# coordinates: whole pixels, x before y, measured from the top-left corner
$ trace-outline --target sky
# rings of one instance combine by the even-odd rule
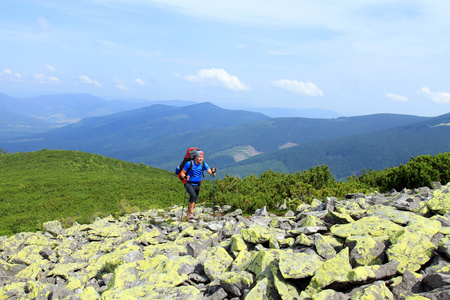
[[[87,93],[108,100],[118,99],[179,100],[202,102],[208,101],[225,108],[252,106],[303,109],[314,108],[331,110],[347,116],[380,113],[394,113],[424,116],[438,116],[450,112],[450,0],[407,1],[369,0],[272,0],[221,1],[187,0],[0,0],[0,92],[15,97],[23,97],[60,93]]]

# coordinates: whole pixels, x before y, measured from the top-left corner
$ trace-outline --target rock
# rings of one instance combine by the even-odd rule
[[[19,233],[9,237],[0,237],[0,299],[217,299],[448,299],[450,295],[450,233],[449,184],[431,190],[426,187],[385,194],[375,193],[371,195],[353,194],[344,199],[328,198],[323,202],[317,199],[310,204],[299,205],[294,213],[280,217],[268,213],[266,208],[261,209],[256,216],[244,217],[241,210],[232,211],[232,207],[219,207],[220,219],[213,220],[211,208],[196,206],[197,223],[193,224],[176,220],[182,209],[177,207],[139,212],[115,219],[111,216],[102,219],[98,218],[91,224],[79,224],[63,229],[58,221],[44,223],[45,232]]]
[[[387,287],[384,282],[380,281],[378,281],[368,286],[364,286],[361,288],[357,288],[353,290],[350,294],[350,298],[351,300],[362,299],[385,299],[394,300],[394,296],[390,290]]]
[[[204,263],[205,273],[211,281],[218,277],[222,273],[230,266],[233,261],[232,257],[228,254],[224,248],[218,247],[219,248],[214,248],[209,251],[206,258]]]
[[[440,288],[445,287],[450,289],[450,275],[448,274],[436,273],[425,276],[422,280],[422,284],[426,292],[427,291],[431,291]]]
[[[255,212],[255,216],[269,217],[267,216],[269,216],[269,212],[268,214],[267,210],[265,205],[262,209],[257,209]]]
[[[383,264],[387,260],[385,252],[389,240],[388,236],[377,236],[377,237],[366,235],[361,236],[351,236],[346,239],[346,244],[351,248],[350,255],[350,262],[353,267],[359,266],[378,265]]]
[[[398,284],[393,286],[391,289],[396,299],[403,299],[421,291],[421,286],[420,288],[422,277],[421,275],[420,275],[407,270],[405,272],[401,278],[401,282]]]
[[[64,231],[63,230],[63,229],[60,222],[56,220],[54,221],[50,221],[43,224],[43,227],[50,233],[54,236],[56,237],[57,236]]]
[[[237,272],[226,272],[221,274],[218,278],[222,287],[224,288],[228,295],[236,297],[242,296],[245,290],[251,287],[254,281],[252,274],[246,271],[241,271]]]
[[[346,277],[348,273],[352,268],[349,262],[349,250],[350,249],[346,248],[332,258],[324,262],[318,269],[314,274],[309,285],[305,291],[310,295],[314,295],[318,293],[325,287],[336,281],[343,281],[342,279]]]
[[[281,252],[279,259],[279,269],[284,279],[299,279],[307,277],[312,277],[319,268],[323,263],[323,261],[317,254],[309,255],[305,253]]]

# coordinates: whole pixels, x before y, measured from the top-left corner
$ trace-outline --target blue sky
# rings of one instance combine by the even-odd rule
[[[316,108],[332,110],[345,115],[363,115],[377,113],[399,113],[426,116],[436,116],[450,112],[450,0],[415,1],[351,0],[278,0],[217,1],[133,0],[0,0],[0,92],[17,97],[56,93],[87,93],[107,99],[189,100],[201,102],[208,101],[223,107],[277,107],[301,109]]]

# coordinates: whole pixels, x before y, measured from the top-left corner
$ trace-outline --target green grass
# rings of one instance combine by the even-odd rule
[[[176,204],[186,206],[187,199],[183,185],[175,174],[169,171],[153,168],[143,164],[136,164],[85,152],[72,151],[43,150],[35,152],[9,154],[0,152],[0,235],[10,235],[21,232],[42,230],[44,221],[59,220],[64,227],[71,226],[74,221],[85,224],[94,221],[96,217],[105,217],[109,215],[116,217],[153,208],[166,208]],[[243,178],[227,176],[223,179],[211,181],[209,175],[205,175],[198,203],[205,205],[231,205],[233,209],[241,208],[245,214],[251,214],[257,209],[266,206],[269,211],[277,212],[277,206],[287,201],[288,209],[295,209],[300,203],[309,203],[315,198],[323,200],[327,197],[341,198],[347,193],[370,193],[376,190],[383,192],[393,188],[397,190],[427,186],[436,181],[446,184],[450,179],[450,152],[432,156],[428,155],[411,158],[408,164],[389,169],[367,172],[363,169],[361,177],[353,176],[346,181],[336,181],[327,165],[323,165],[293,174],[269,170],[257,177],[253,175]]]
[[[75,221],[79,223],[90,223],[97,217],[103,217],[111,214],[116,217],[127,213],[154,208],[165,208],[177,204],[181,205],[184,200],[184,190],[183,186],[174,173],[140,164],[135,164],[98,155],[77,151],[42,150],[36,152],[5,154],[0,154],[0,235],[10,235],[20,232],[41,230],[43,223],[52,220],[60,220],[64,226],[69,226]]]

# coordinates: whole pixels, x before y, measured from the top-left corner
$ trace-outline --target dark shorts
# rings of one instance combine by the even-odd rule
[[[191,184],[189,182],[185,184],[186,190],[189,194],[190,195],[189,202],[190,203],[196,203],[196,201],[197,201],[200,189],[200,185]]]

